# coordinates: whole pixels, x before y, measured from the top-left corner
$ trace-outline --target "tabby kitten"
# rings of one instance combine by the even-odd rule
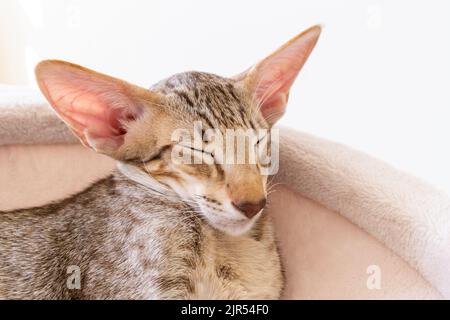
[[[315,45],[320,33],[320,27],[315,26],[302,33],[247,71],[233,78],[227,78],[200,72],[187,72],[175,75],[156,84],[148,90],[67,62],[57,61],[43,61],[36,68],[37,81],[42,92],[57,113],[84,145],[117,160],[118,170],[110,176],[95,183],[83,191],[61,201],[38,207],[0,213],[0,298],[9,299],[278,299],[283,286],[282,274],[270,218],[263,213],[267,192],[267,176],[261,174],[261,163],[248,164],[208,163],[180,163],[172,161],[173,148],[189,148],[193,158],[203,157],[207,151],[178,144],[171,139],[172,132],[181,128],[193,133],[193,123],[200,122],[203,128],[223,132],[227,129],[269,129],[283,113],[287,102],[290,87]]]

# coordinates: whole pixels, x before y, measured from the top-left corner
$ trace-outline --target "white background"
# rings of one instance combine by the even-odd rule
[[[240,72],[310,25],[324,23],[324,32],[315,51],[292,89],[287,113],[283,120],[283,124],[352,146],[384,160],[402,169],[425,179],[450,194],[450,1],[441,0],[417,1],[334,0],[294,1],[246,1],[240,0],[212,1],[76,0],[0,0],[0,82],[34,85],[32,71],[36,61],[46,58],[65,59],[146,86],[173,73],[189,70],[207,71],[227,76]]]

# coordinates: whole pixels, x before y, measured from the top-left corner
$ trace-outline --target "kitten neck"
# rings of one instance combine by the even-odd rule
[[[144,186],[149,189],[155,193],[169,197],[174,197],[179,198],[179,195],[162,184],[155,179],[150,175],[143,172],[136,167],[135,166],[118,161],[116,161],[116,165],[118,170],[125,176],[131,180],[140,184]]]

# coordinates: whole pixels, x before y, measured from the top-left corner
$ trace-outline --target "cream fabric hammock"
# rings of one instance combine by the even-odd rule
[[[280,170],[276,178],[276,191],[270,194],[268,212],[275,221],[286,279],[284,298],[293,299],[321,298],[326,299],[450,299],[450,199],[427,184],[380,161],[348,147],[293,130],[280,128]],[[27,88],[0,85],[0,210],[40,205],[81,190],[91,182],[107,174],[114,168],[114,161],[83,148],[55,115],[40,94]]]

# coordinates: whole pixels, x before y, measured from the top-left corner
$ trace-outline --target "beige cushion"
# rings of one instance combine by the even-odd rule
[[[274,217],[287,281],[284,297],[290,299],[309,299],[314,298],[335,299],[394,298],[441,298],[440,294],[432,287],[412,268],[390,250],[356,226],[336,213],[305,197],[279,185],[271,195],[268,212]],[[91,182],[107,174],[115,167],[113,161],[75,144],[56,145],[0,146],[0,210],[41,205],[55,199],[59,199],[81,190]],[[369,265],[378,265],[381,271],[381,289],[369,289],[366,284],[369,276],[366,272]]]
[[[281,129],[280,170],[276,178],[277,186],[271,195],[268,210],[275,220],[287,281],[285,298],[450,298],[450,201],[448,197],[427,184],[380,161],[345,146],[296,131]],[[107,174],[115,166],[111,160],[72,143],[76,141],[62,122],[58,119],[40,94],[27,88],[0,85],[0,210],[41,205],[81,190],[95,180]],[[380,289],[373,289],[371,276],[366,271],[381,273]]]

